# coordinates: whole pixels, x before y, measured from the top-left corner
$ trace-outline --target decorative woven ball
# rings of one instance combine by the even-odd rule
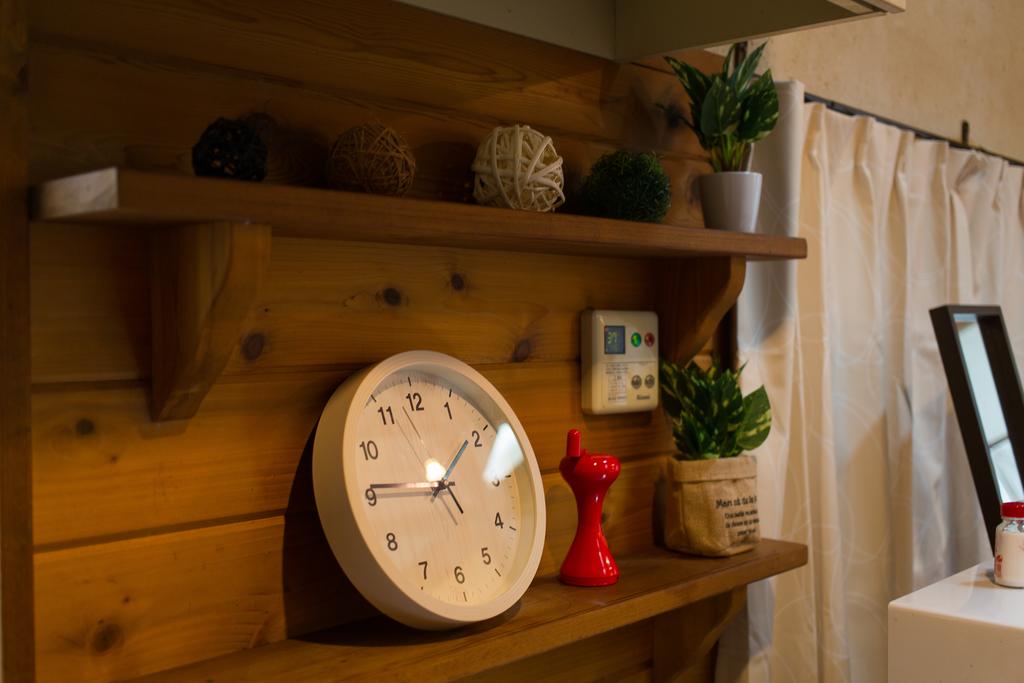
[[[581,189],[580,201],[582,212],[590,215],[635,221],[658,222],[663,219],[669,209],[671,198],[671,183],[654,153],[638,153],[620,150],[602,156],[593,166]]]
[[[208,126],[192,149],[192,163],[195,174],[199,176],[218,177],[254,181],[261,181],[266,176],[267,149],[261,138],[251,126],[241,120],[219,118]]]
[[[479,147],[472,168],[475,174],[473,195],[478,204],[543,212],[552,211],[565,202],[564,192],[563,161],[556,151],[551,139],[525,125],[495,128]]]
[[[412,184],[417,164],[410,148],[396,131],[389,127],[379,124],[363,124],[349,129],[339,136],[332,146],[327,163],[326,178],[329,186],[339,189],[397,196],[404,195]]]
[[[305,186],[322,186],[327,155],[326,141],[320,136],[310,131],[294,128],[266,113],[258,112],[247,116],[242,120],[257,133],[267,149],[266,176],[264,181],[270,183]]]

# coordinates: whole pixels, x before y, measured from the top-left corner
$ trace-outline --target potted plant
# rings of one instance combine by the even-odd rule
[[[740,370],[723,369],[716,358],[707,371],[692,362],[684,368],[662,359],[660,370],[663,405],[670,420],[678,452],[667,458],[658,503],[665,545],[672,549],[707,556],[727,556],[752,549],[760,539],[757,508],[756,461],[752,456],[740,454],[760,445],[767,438],[771,423],[770,402],[763,386],[743,397],[739,384]]]
[[[737,45],[731,46],[720,73],[707,74],[672,57],[664,57],[678,77],[691,102],[690,119],[678,115],[695,133],[702,147],[709,152],[713,173],[699,177],[699,188],[705,224],[707,228],[753,231],[760,201],[762,175],[748,171],[752,145],[773,130],[779,115],[778,98],[770,69],[757,78],[754,73],[764,48],[763,44],[729,70]]]

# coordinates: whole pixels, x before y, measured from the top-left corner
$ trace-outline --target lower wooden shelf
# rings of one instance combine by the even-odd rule
[[[382,617],[221,657],[135,680],[151,682],[204,681],[211,683],[235,681],[311,681],[413,678],[419,681],[454,679],[478,673],[675,610],[806,564],[808,551],[804,545],[774,540],[763,540],[754,551],[729,558],[712,559],[679,555],[656,549],[618,559],[622,577],[617,585],[603,588],[575,588],[562,585],[554,576],[538,577],[517,607],[491,621],[451,632],[429,633],[406,628]]]

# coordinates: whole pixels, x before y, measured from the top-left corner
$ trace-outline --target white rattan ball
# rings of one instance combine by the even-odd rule
[[[475,174],[473,197],[479,204],[544,212],[552,211],[565,202],[564,192],[563,161],[555,150],[551,139],[525,125],[495,128],[478,149],[472,168]]]

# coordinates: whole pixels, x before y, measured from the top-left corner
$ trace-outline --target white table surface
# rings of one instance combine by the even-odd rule
[[[1024,590],[1002,587],[991,581],[992,563],[988,561],[891,602],[888,609],[888,659],[890,683],[947,682],[1024,683]]]

